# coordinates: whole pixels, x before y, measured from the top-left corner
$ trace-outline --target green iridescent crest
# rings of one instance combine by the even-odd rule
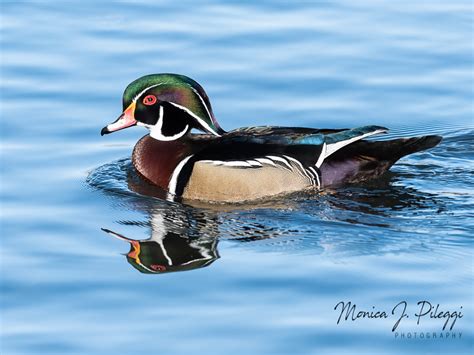
[[[175,74],[150,74],[137,79],[128,85],[123,94],[123,106],[124,110],[134,101],[135,101],[149,89],[153,89],[153,92],[160,101],[166,101],[178,105],[192,115],[205,131],[218,135],[224,132],[219,125],[214,117],[209,99],[203,88],[197,82],[186,76]]]

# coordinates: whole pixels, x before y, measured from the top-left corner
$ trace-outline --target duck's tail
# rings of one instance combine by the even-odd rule
[[[355,142],[343,148],[332,155],[321,165],[322,183],[323,186],[330,186],[363,181],[381,175],[386,171],[397,161],[404,156],[434,147],[442,140],[441,136],[433,135],[428,136],[397,139],[386,141],[361,141]]]
[[[435,147],[442,139],[442,137],[437,135],[430,135],[430,136],[396,139],[387,141],[367,142],[363,142],[369,144],[365,147],[361,147],[364,151],[378,159],[392,162],[392,164],[404,156],[421,151]]]

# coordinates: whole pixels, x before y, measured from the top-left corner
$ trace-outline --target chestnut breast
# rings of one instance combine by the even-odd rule
[[[138,141],[134,148],[132,156],[132,162],[139,174],[147,180],[167,191],[172,173],[181,160],[182,160],[190,154],[190,147],[184,141],[159,141],[147,135]]]

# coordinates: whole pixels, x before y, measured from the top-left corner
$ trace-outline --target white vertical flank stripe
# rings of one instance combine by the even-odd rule
[[[193,154],[185,158],[177,165],[172,174],[168,187],[168,192],[173,195],[175,195],[176,191],[176,187],[180,172],[189,159],[193,156]]]
[[[318,189],[322,188],[321,187],[321,182],[319,176],[317,172],[313,167],[309,167],[309,169],[313,172],[316,177],[318,186]]]
[[[327,148],[327,147],[326,143],[323,143],[322,149],[319,157],[315,165],[319,169],[322,164],[322,163],[324,160]]]

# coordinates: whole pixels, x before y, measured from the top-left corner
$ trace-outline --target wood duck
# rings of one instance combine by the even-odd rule
[[[127,262],[142,273],[153,274],[159,274],[180,271],[186,271],[206,267],[219,258],[217,247],[218,241],[218,224],[214,218],[205,218],[198,213],[197,215],[187,213],[183,208],[168,208],[164,210],[159,208],[152,210],[146,209],[150,216],[149,224],[151,231],[149,238],[140,240],[132,239],[106,228],[102,228],[103,231],[114,237],[126,242],[130,245],[130,251],[126,254]]]
[[[227,132],[220,127],[213,113],[209,99],[203,88],[195,81],[188,77],[176,74],[153,74],[139,78],[128,85],[123,94],[123,112],[117,120],[102,129],[102,135],[133,126],[143,126],[149,129],[149,133],[138,141],[133,151],[132,162],[141,177],[167,191],[169,199],[179,198],[215,202],[242,202],[305,190],[319,190],[347,183],[359,182],[379,176],[389,169],[397,160],[406,155],[436,146],[442,140],[440,136],[428,136],[381,141],[365,141],[367,137],[386,132],[386,128],[378,126],[367,126],[351,129],[322,129],[266,126],[240,128]],[[205,134],[192,133],[193,128]]]
[[[170,232],[157,239],[153,234],[151,238],[144,240],[135,240],[108,229],[102,228],[103,231],[113,236],[130,244],[130,250],[126,255],[127,260],[131,265],[142,273],[153,274],[157,274],[180,271],[186,271],[206,267],[219,258],[217,251],[217,238],[209,238],[193,239]]]

